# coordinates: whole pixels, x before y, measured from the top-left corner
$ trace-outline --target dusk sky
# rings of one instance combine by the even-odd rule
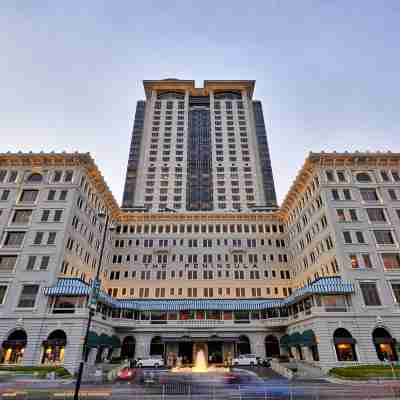
[[[1,151],[70,151],[91,152],[119,203],[121,199],[136,101],[144,98],[142,80],[171,78],[192,79],[201,87],[204,79],[256,79],[255,98],[263,102],[278,198],[281,203],[309,151],[400,150],[400,1],[345,1],[197,1],[36,1],[2,0],[0,6],[0,125]]]

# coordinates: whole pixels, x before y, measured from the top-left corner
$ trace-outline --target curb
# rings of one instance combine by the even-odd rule
[[[348,380],[328,375],[327,375],[325,379],[330,382],[332,383],[341,384],[353,385],[366,384],[379,384],[389,382],[400,382],[400,379],[380,379],[360,380]]]

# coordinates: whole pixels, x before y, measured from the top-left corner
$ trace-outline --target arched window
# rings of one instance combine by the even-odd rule
[[[41,174],[37,173],[33,173],[29,175],[27,179],[27,183],[41,183],[43,180],[43,176]]]
[[[277,337],[273,335],[269,335],[265,337],[265,349],[266,357],[278,357],[280,356],[280,352],[279,341]]]
[[[3,350],[1,359],[1,363],[18,364],[22,362],[23,357],[26,345],[27,345],[27,333],[23,330],[19,329],[14,331],[9,335],[7,340],[2,343]]]
[[[184,93],[168,91],[164,91],[166,92],[159,92],[157,95],[157,99],[160,100],[173,100],[175,99],[184,100],[185,96],[185,94]]]
[[[63,330],[55,330],[49,334],[48,338],[44,341],[42,345],[43,347],[43,351],[41,363],[44,364],[56,364],[64,362],[64,358],[65,348],[67,344],[67,336]]]
[[[132,336],[128,336],[123,339],[123,340],[121,348],[121,358],[124,359],[128,358],[129,359],[133,359],[135,355],[135,350],[136,342],[134,337]]]
[[[392,361],[397,361],[398,358],[395,346],[395,341],[387,330],[381,327],[378,327],[373,331],[372,336],[376,351],[378,359],[381,361],[389,360]]]
[[[164,354],[164,344],[160,336],[156,336],[151,340],[150,349],[150,355],[159,355],[163,356]]]
[[[356,340],[352,336],[350,332],[343,328],[339,328],[335,330],[333,335],[334,343],[338,361],[357,361],[357,357],[355,349]]]
[[[230,91],[226,92],[218,92],[214,93],[214,99],[217,100],[222,100],[226,99],[233,100],[241,100],[242,97],[240,92],[234,91]]]
[[[251,354],[251,347],[250,342],[248,337],[244,335],[241,335],[237,344],[237,352],[239,355],[242,354]]]
[[[366,172],[359,172],[361,173],[357,173],[356,176],[357,181],[363,183],[367,183],[372,181],[370,174]]]

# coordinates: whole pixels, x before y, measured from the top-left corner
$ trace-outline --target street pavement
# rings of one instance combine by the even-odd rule
[[[121,382],[113,384],[83,384],[82,389],[82,399],[101,400],[260,400],[380,400],[385,399],[389,400],[400,399],[400,381],[384,381],[379,384],[364,383],[356,384],[346,384],[336,383],[320,380],[308,380],[298,379],[290,381],[281,377],[269,368],[257,368],[241,372],[248,378],[241,380],[240,384],[224,382],[211,375],[198,379],[199,374],[193,378],[167,381],[163,384],[150,384]],[[74,381],[38,381],[17,380],[0,384],[0,399],[37,400],[71,399],[74,386]],[[29,396],[22,394],[28,392]],[[160,372],[154,370],[155,374]]]

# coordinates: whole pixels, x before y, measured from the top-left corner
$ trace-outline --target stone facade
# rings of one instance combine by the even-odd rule
[[[104,258],[101,273],[103,297],[98,303],[91,330],[100,341],[91,345],[88,362],[95,363],[112,356],[144,357],[156,352],[190,355],[190,347],[205,343],[222,360],[241,352],[250,351],[260,356],[278,355],[273,343],[277,340],[279,353],[316,363],[324,368],[356,362],[375,363],[383,356],[397,358],[396,338],[400,335],[399,280],[400,200],[400,182],[400,154],[386,153],[312,153],[308,157],[281,207],[272,212],[130,212],[119,208],[92,159],[86,154],[0,154],[0,340],[2,344],[2,362],[28,365],[45,363],[62,364],[72,371],[76,368],[81,357],[88,311],[88,293],[51,295],[44,290],[70,278],[90,286],[96,274],[105,224],[99,213],[109,214],[114,231],[106,231]],[[308,291],[302,289],[334,278],[352,284],[354,291],[340,293],[336,289]],[[228,313],[218,306],[223,299],[237,305],[270,302],[271,308]],[[217,305],[213,308],[190,310],[172,309],[162,312],[164,305],[188,300]],[[129,308],[115,306],[126,301]],[[151,303],[147,312],[141,305]],[[134,343],[127,346],[127,336]]]

